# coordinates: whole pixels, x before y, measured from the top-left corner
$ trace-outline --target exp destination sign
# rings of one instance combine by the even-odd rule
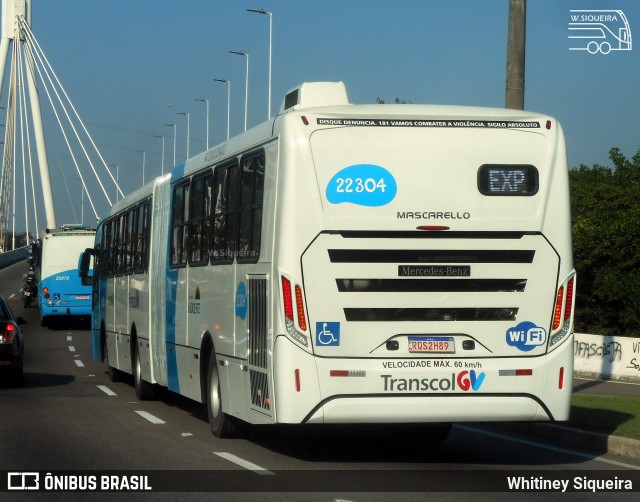
[[[538,129],[541,127],[539,122],[535,121],[497,121],[475,120],[406,120],[363,118],[317,118],[317,125],[352,126],[389,127],[403,127],[465,128],[511,128]]]

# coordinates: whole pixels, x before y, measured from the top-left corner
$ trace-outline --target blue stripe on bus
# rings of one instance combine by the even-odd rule
[[[167,365],[168,387],[171,390],[179,393],[180,389],[178,374],[177,357],[175,346],[176,334],[175,330],[176,314],[176,299],[177,289],[178,269],[167,269],[166,294],[166,343]]]
[[[95,361],[102,362],[102,349],[100,337],[101,332],[100,320],[102,320],[106,308],[107,288],[107,280],[101,277],[98,283],[98,297],[99,301],[96,303],[95,308],[92,313],[92,319],[91,323],[92,327],[92,354]]]
[[[176,304],[178,273],[178,269],[173,269],[169,268],[170,260],[170,254],[171,238],[169,238],[167,244],[166,296],[166,341],[167,371],[168,389],[180,394],[180,386],[178,374],[177,354],[175,348],[176,333],[175,329],[176,315]],[[171,174],[172,185],[174,180],[181,180],[184,175],[185,164],[183,163],[173,167]],[[169,221],[172,221],[172,189],[170,192],[169,217]]]

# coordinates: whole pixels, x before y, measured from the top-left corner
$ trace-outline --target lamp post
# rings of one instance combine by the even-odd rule
[[[164,166],[165,146],[165,140],[164,136],[155,135],[154,137],[162,140],[162,145],[161,164],[161,174],[164,175]]]
[[[197,101],[206,103],[206,148],[208,151],[209,147],[209,100],[201,98],[195,98],[193,99]]]
[[[221,79],[212,79],[217,82],[226,83],[227,85],[227,136],[227,140],[229,140],[230,118],[230,93],[231,83],[229,80]]]
[[[177,165],[176,164],[176,135],[177,129],[175,124],[165,124],[166,126],[175,128],[174,129],[173,149],[173,166]]]
[[[247,127],[248,100],[248,94],[249,72],[249,54],[243,51],[229,51],[229,53],[246,57],[246,71],[245,94],[245,102],[244,125],[244,131],[246,131]]]
[[[187,118],[187,135],[186,154],[186,158],[188,161],[189,156],[189,152],[190,134],[190,114],[186,112],[177,112],[177,114],[186,116]]]
[[[269,52],[268,75],[268,119],[272,118],[271,117],[271,106],[272,84],[272,12],[268,11],[264,9],[247,9],[248,12],[251,12],[269,16]]]
[[[142,153],[143,157],[142,168],[142,186],[144,186],[145,182],[145,172],[146,156],[146,152],[144,151],[139,150],[136,152],[141,153]]]

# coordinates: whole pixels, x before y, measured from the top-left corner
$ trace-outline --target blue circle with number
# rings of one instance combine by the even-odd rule
[[[378,207],[390,203],[395,197],[397,193],[397,184],[392,174],[386,169],[380,166],[371,164],[358,164],[344,168],[333,176],[326,188],[326,198],[331,204],[349,203],[372,207]]]

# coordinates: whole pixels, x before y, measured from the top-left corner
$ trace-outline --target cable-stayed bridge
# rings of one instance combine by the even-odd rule
[[[4,132],[2,167],[0,174],[0,250],[15,248],[16,228],[25,228],[27,235],[40,235],[42,221],[46,221],[46,228],[57,228],[54,200],[51,185],[46,141],[42,118],[42,104],[50,105],[58,127],[69,153],[75,174],[82,185],[82,199],[86,198],[94,217],[98,219],[97,198],[102,196],[109,206],[112,202],[105,185],[116,188],[116,195],[124,196],[121,189],[79,115],[31,28],[32,0],[2,0],[2,24],[0,46],[0,94],[3,98]],[[39,208],[44,208],[44,215],[38,214]]]

